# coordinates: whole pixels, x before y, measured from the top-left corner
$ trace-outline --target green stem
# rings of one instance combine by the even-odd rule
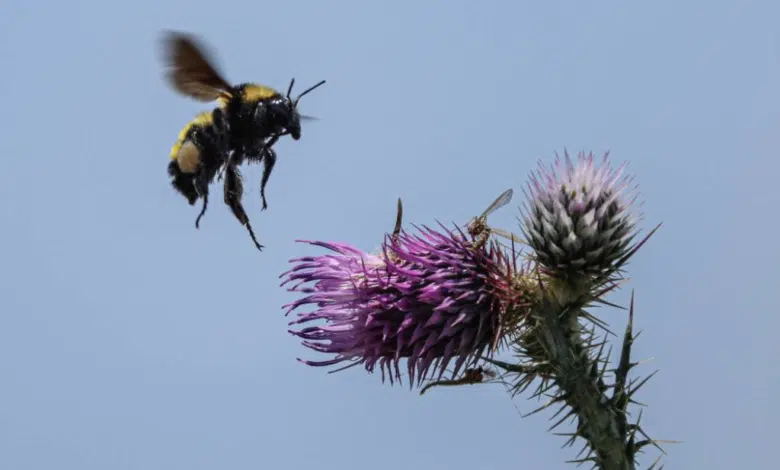
[[[576,434],[586,440],[593,452],[592,461],[602,470],[635,470],[634,460],[626,445],[628,438],[625,411],[616,408],[612,400],[605,394],[609,387],[605,385],[600,373],[598,359],[589,353],[590,347],[579,333],[578,315],[579,308],[563,305],[548,299],[537,311],[538,319],[543,327],[539,329],[538,339],[544,347],[546,358],[553,371],[552,377],[560,391],[560,399],[567,404],[579,419]]]

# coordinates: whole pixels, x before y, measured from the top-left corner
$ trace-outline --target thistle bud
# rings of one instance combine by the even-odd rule
[[[611,273],[629,251],[631,242],[636,235],[637,218],[629,211],[636,198],[635,188],[628,188],[634,178],[623,174],[625,163],[614,171],[608,164],[608,153],[604,155],[601,165],[597,166],[592,153],[580,153],[575,163],[566,152],[563,161],[557,156],[554,167],[548,169],[540,164],[536,174],[532,174],[526,194],[528,199],[524,206],[522,231],[531,246],[535,251],[538,262],[548,272],[557,277],[567,277],[578,274],[602,275]]]

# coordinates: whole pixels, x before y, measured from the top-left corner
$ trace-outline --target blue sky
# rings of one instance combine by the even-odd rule
[[[646,228],[663,221],[665,226],[635,258],[630,271],[637,298],[637,358],[655,357],[641,372],[662,369],[641,394],[646,427],[656,438],[684,440],[668,449],[667,468],[766,468],[774,454],[780,383],[778,206],[780,99],[780,4],[768,1],[617,2],[313,1],[30,2],[11,0],[0,6],[0,93],[5,111],[0,117],[0,225],[0,468],[9,470],[242,469],[257,468],[384,469],[567,468],[577,449],[559,450],[564,440],[546,433],[546,416],[519,417],[536,403],[510,399],[499,385],[436,390],[422,397],[355,369],[331,375],[295,362],[296,356],[313,357],[288,332],[281,306],[294,297],[277,286],[288,259],[317,250],[293,242],[297,238],[346,241],[373,250],[394,221],[395,198],[403,197],[407,223],[465,222],[507,187],[516,188],[515,202],[490,219],[499,227],[514,228],[523,185],[540,156],[550,161],[557,150],[610,152],[615,163],[627,160],[641,187]],[[193,226],[197,211],[170,188],[166,173],[169,149],[181,127],[205,106],[176,95],[162,82],[157,40],[163,28],[201,33],[217,52],[230,81],[259,81],[282,89],[294,75],[301,87],[326,78],[329,83],[303,100],[302,111],[322,119],[306,125],[300,142],[284,139],[277,145],[279,160],[267,190],[269,209],[260,213],[259,166],[247,169],[245,206],[266,252],[259,253],[218,197],[196,231]],[[625,313],[608,309],[600,313],[618,331],[625,326]],[[612,297],[625,302],[628,289]]]

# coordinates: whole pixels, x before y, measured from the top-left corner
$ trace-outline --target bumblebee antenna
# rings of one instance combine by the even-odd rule
[[[291,98],[291,92],[295,82],[295,80],[296,79],[292,78],[289,86],[287,91],[287,95],[286,95],[288,100],[292,101]],[[297,104],[297,99],[296,102]]]
[[[326,80],[322,80],[313,86],[309,88],[300,94],[298,96],[294,101],[294,105],[297,106],[297,104],[302,97],[317,88],[326,83]],[[292,87],[292,82],[291,81],[290,92]],[[289,97],[289,93],[288,91],[288,95]]]

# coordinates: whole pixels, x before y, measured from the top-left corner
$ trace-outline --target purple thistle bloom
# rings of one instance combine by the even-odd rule
[[[449,363],[455,358],[453,377],[466,364],[474,362],[500,339],[504,317],[511,295],[509,287],[513,274],[513,263],[495,247],[475,247],[472,237],[450,231],[439,232],[426,228],[415,236],[400,232],[398,238],[386,237],[380,256],[369,254],[343,244],[314,242],[304,242],[325,247],[336,253],[290,260],[298,265],[281,276],[287,277],[282,285],[298,280],[290,290],[308,295],[287,306],[287,313],[308,304],[317,305],[313,312],[301,313],[291,326],[324,319],[325,325],[304,327],[291,333],[303,339],[303,345],[316,351],[335,355],[333,359],[318,361],[300,361],[313,366],[327,366],[348,362],[347,367],[362,364],[369,373],[379,364],[384,382],[386,372],[391,382],[401,379],[400,359],[406,358],[410,386],[434,375],[442,376]],[[309,287],[301,287],[307,283],[315,283]]]
[[[636,219],[629,209],[636,199],[633,188],[625,194],[633,176],[623,176],[624,164],[615,171],[608,165],[608,153],[604,155],[601,166],[597,167],[592,153],[579,155],[575,164],[566,152],[563,162],[556,154],[555,167],[548,169],[540,164],[536,174],[531,177],[524,213],[523,233],[536,253],[539,263],[551,272],[572,274],[576,273],[603,274],[612,271],[621,258],[630,251],[629,245],[636,235]]]

